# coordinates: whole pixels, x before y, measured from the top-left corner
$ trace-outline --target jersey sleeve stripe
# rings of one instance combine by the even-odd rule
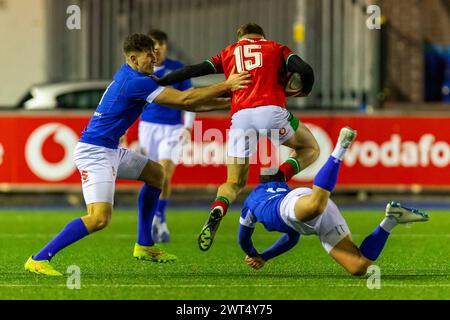
[[[240,220],[240,224],[247,227],[251,228],[255,228],[256,220],[256,219],[252,213],[248,208],[242,216],[241,214]]]
[[[146,99],[146,100],[148,103],[152,103],[155,98],[165,89],[165,88],[166,87],[158,86],[159,87],[155,89]]]
[[[288,64],[288,62],[291,57],[297,54],[293,53],[292,53],[287,57],[286,62],[286,67]]]
[[[208,62],[214,69],[217,74],[217,70],[215,66],[210,60],[206,60],[206,62]]]
[[[247,219],[242,219],[244,218],[240,217],[240,224],[249,228],[255,228],[255,224],[251,222],[247,221]]]

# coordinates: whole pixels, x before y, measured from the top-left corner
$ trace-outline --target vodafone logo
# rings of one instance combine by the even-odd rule
[[[323,129],[318,126],[309,123],[305,123],[317,141],[320,148],[320,154],[318,159],[311,165],[302,171],[297,175],[293,177],[293,180],[298,181],[308,181],[313,180],[315,176],[320,169],[325,163],[328,159],[332,151],[334,146],[329,136]],[[291,150],[287,148],[286,149],[287,154],[282,154],[282,159],[287,159]]]
[[[390,140],[384,142],[380,144],[374,141],[369,140],[365,141],[360,141],[356,140],[349,149],[344,159],[345,166],[353,167],[358,161],[363,167],[373,167],[379,165],[386,167],[427,167],[434,166],[440,168],[447,167],[450,163],[450,147],[448,143],[444,141],[436,141],[436,137],[432,134],[427,133],[422,135],[418,141],[402,141],[401,135],[395,134],[391,135]]]
[[[357,139],[346,153],[343,163],[348,167],[352,167],[358,164],[366,168],[371,168],[380,165],[387,168],[398,167],[410,168],[427,167],[431,167],[444,168],[449,166],[450,162],[450,145],[445,141],[439,141],[433,134],[425,133],[416,141],[407,140],[402,142],[402,137],[398,134],[392,134],[389,140],[382,142],[378,142],[371,140],[361,141]],[[313,179],[317,173],[327,160],[334,146],[327,133],[319,127],[311,124],[306,124],[316,139],[320,147],[320,154],[319,159],[310,166],[297,175],[292,178],[297,181],[309,181]],[[286,159],[289,155],[290,150],[283,150],[281,159]]]
[[[77,134],[70,128],[60,123],[47,123],[34,130],[27,141],[25,148],[25,155],[28,166],[35,175],[44,180],[51,181],[56,181],[63,180],[71,176],[75,169],[73,162],[73,151],[78,140]],[[61,151],[61,158],[56,161],[47,160],[53,156],[50,154],[44,155],[44,144],[48,142],[49,143],[57,144]]]

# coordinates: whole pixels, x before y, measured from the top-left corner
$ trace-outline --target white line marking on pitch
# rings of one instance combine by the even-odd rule
[[[241,284],[243,285],[235,284],[225,284],[221,285],[203,284],[170,285],[132,284],[93,284],[82,284],[81,287],[119,288],[219,288],[228,287],[242,288],[246,287],[265,288],[307,287],[317,287],[317,284],[309,284],[300,283],[302,284],[282,285],[255,285]],[[388,287],[395,288],[399,287],[406,288],[410,287],[413,288],[445,288],[450,287],[450,283],[446,284],[438,284],[434,285],[424,284],[382,284],[382,287]],[[18,284],[0,284],[0,287],[10,288],[13,287],[33,287],[35,288],[39,287],[43,288],[60,287],[66,287],[66,284],[45,285],[45,286],[40,285]],[[366,288],[366,283],[362,284],[333,284],[332,287],[357,287]]]

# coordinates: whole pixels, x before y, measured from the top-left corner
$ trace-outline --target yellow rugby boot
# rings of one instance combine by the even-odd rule
[[[63,276],[63,274],[56,270],[51,265],[48,260],[35,261],[31,256],[27,261],[24,266],[25,270],[30,272],[33,273],[40,274],[48,276]]]
[[[142,246],[136,243],[134,249],[133,256],[139,260],[143,260],[163,263],[170,262],[177,260],[177,257],[175,255],[167,253],[158,247],[154,245],[152,246]]]
[[[210,211],[209,217],[207,221],[203,227],[198,237],[198,243],[200,250],[205,251],[209,250],[212,245],[214,238],[219,226],[221,221],[223,217],[223,212],[221,207],[216,207]]]

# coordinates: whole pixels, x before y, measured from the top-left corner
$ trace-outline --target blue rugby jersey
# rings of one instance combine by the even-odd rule
[[[128,64],[123,64],[115,75],[112,82],[105,91],[101,100],[89,123],[84,130],[79,142],[82,142],[114,149],[118,148],[119,139],[141,114],[146,103],[151,102],[165,89],[158,85],[153,79],[131,68]]]
[[[182,115],[182,111],[170,108],[154,103],[148,103],[145,107],[141,119],[143,121],[154,123],[175,125],[183,123]],[[156,77],[161,78],[171,72],[185,66],[182,63],[178,61],[167,59],[165,59],[162,65],[153,73]],[[192,86],[191,80],[186,80],[179,83],[172,85],[172,87],[178,90],[183,91],[191,88]]]
[[[251,192],[244,203],[240,219],[240,224],[254,229],[255,222],[259,222],[263,224],[266,230],[271,231],[277,231],[285,233],[289,233],[293,231],[289,226],[284,223],[280,216],[280,204],[285,197],[291,190],[287,184],[282,182],[270,182],[265,184],[261,184]]]

